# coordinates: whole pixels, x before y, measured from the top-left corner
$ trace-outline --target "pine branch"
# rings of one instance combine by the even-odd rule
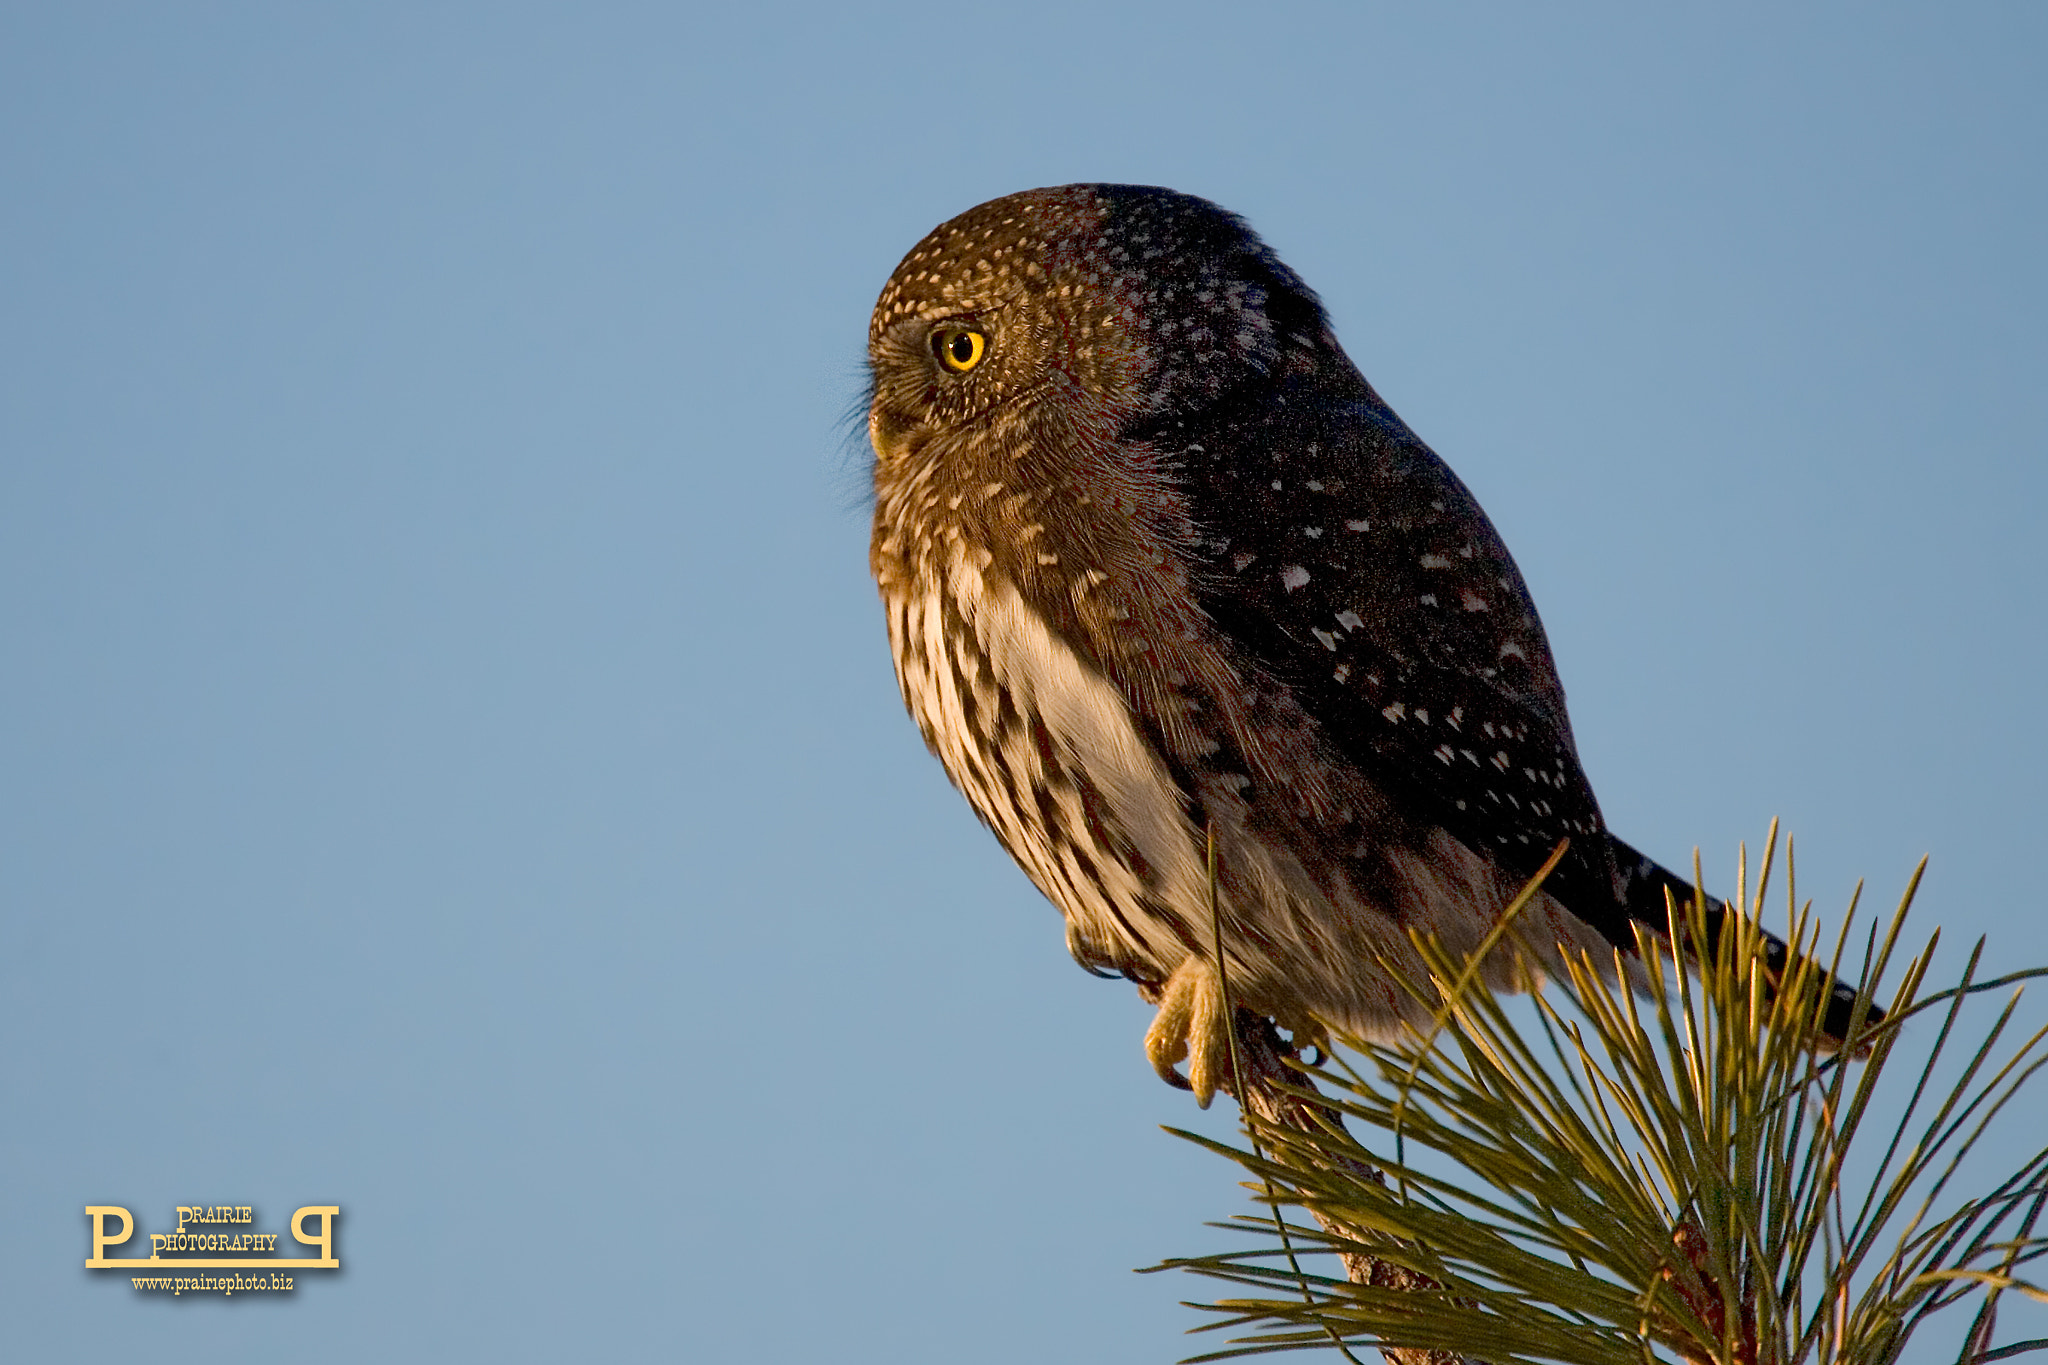
[[[1248,1117],[1251,1133],[1281,1128],[1313,1138],[1343,1128],[1342,1113],[1322,1101],[1311,1080],[1292,1065],[1297,1056],[1269,1020],[1239,1009],[1234,1020],[1244,1095],[1231,1091]],[[1373,1239],[1319,1211],[1311,1212],[1326,1233],[1345,1244],[1338,1254],[1351,1283],[1403,1293],[1441,1295],[1442,1286],[1421,1272],[1366,1250]],[[1382,1346],[1382,1353],[1391,1365],[1469,1365],[1465,1357],[1454,1352],[1423,1346]],[[1332,1147],[1323,1159],[1350,1179],[1385,1184],[1380,1172],[1345,1149]]]
[[[2025,1276],[2048,1251],[2048,1148],[2004,1176],[1981,1176],[1980,1139],[2048,1063],[2048,1027],[2010,1043],[2017,993],[1987,1025],[1969,1026],[1965,1008],[2048,970],[1977,980],[1981,943],[1954,987],[1924,993],[1935,941],[1903,963],[1878,1023],[1855,1018],[1847,1046],[1831,1053],[1822,1025],[1830,979],[1843,964],[1854,904],[1829,957],[1807,908],[1788,903],[1790,955],[1770,960],[1758,927],[1775,838],[1751,893],[1745,866],[1727,919],[1710,932],[1703,899],[1673,908],[1669,936],[1641,938],[1647,999],[1627,987],[1620,964],[1579,960],[1535,1002],[1535,1025],[1519,1025],[1473,967],[1418,939],[1430,980],[1405,983],[1439,1020],[1393,1047],[1346,1039],[1361,1062],[1309,1072],[1266,1021],[1239,1013],[1234,1034],[1251,1150],[1181,1133],[1247,1168],[1267,1212],[1221,1225],[1256,1239],[1252,1249],[1165,1263],[1239,1286],[1246,1296],[1208,1303],[1212,1329],[1249,1332],[1203,1358],[1374,1344],[1399,1365],[1489,1361],[1497,1365],[1645,1365],[1674,1360],[1713,1365],[1897,1365],[1911,1337],[1940,1312],[1967,1301],[1979,1305],[1958,1365],[1980,1365],[2045,1348],[2040,1340],[1993,1345],[1996,1301],[2007,1292],[2048,1300]],[[1893,965],[1912,890],[1851,967],[1873,994]],[[1393,1158],[1367,1153],[1345,1129],[1349,1119],[1394,1137]],[[1909,1028],[1923,1056],[1886,1072]],[[1344,1279],[1307,1268],[1329,1253],[1342,1259]]]

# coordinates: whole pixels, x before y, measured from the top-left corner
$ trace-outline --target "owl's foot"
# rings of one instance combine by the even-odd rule
[[[1203,957],[1189,957],[1176,969],[1160,991],[1159,1011],[1145,1038],[1147,1054],[1156,1071],[1171,1084],[1192,1090],[1200,1107],[1207,1108],[1230,1064],[1230,1019],[1216,965]],[[1186,1058],[1188,1065],[1185,1081],[1175,1070],[1175,1064]]]

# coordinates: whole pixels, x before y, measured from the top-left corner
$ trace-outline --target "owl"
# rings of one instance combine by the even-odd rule
[[[1692,887],[1610,833],[1579,761],[1553,656],[1521,572],[1469,490],[1384,402],[1340,348],[1317,296],[1239,218],[1204,200],[1162,188],[1083,183],[996,198],[937,227],[905,256],[878,297],[869,334],[875,501],[871,556],[902,696],[926,743],[977,813],[1064,917],[1069,951],[1089,971],[1128,978],[1159,1010],[1145,1043],[1154,1068],[1207,1103],[1227,1067],[1231,1008],[1249,1009],[1308,1039],[1330,1028],[1381,1039],[1428,1014],[1388,970],[1427,979],[1409,931],[1427,931],[1454,953],[1477,950],[1507,905],[1561,842],[1569,847],[1520,924],[1534,955],[1487,958],[1491,986],[1524,989],[1567,954],[1635,952],[1633,925],[1666,926],[1666,896]],[[1855,992],[1835,986],[1829,1025],[1845,1027]]]

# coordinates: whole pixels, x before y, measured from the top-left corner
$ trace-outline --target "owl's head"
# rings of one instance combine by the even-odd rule
[[[1020,192],[981,205],[937,227],[902,260],[882,292],[872,317],[869,351],[873,382],[871,431],[883,455],[910,438],[981,429],[1044,410],[1113,431],[1200,415],[1205,408],[1256,395],[1287,375],[1350,366],[1336,346],[1318,299],[1238,217],[1205,200],[1156,187],[1084,184]]]

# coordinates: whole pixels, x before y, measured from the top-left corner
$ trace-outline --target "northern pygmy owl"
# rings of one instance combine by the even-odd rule
[[[1475,949],[1556,844],[1570,845],[1524,922],[1538,969],[1556,970],[1559,952],[1635,950],[1631,924],[1667,925],[1665,894],[1692,888],[1609,833],[1579,762],[1553,657],[1521,573],[1469,490],[1381,399],[1340,348],[1316,295],[1238,218],[1203,200],[1159,188],[1085,184],[1029,191],[985,203],[933,230],[899,264],[874,308],[869,341],[876,504],[871,556],[903,696],[927,743],[985,822],[1065,917],[1070,951],[1088,969],[1126,976],[1162,1008],[1146,1043],[1162,1076],[1188,1057],[1188,1081],[1206,1104],[1227,1058],[1217,953],[1226,953],[1231,1002],[1313,1035],[1326,1025],[1371,1036],[1425,1013],[1381,965],[1425,979],[1407,931],[1424,928],[1454,951]],[[1517,958],[1495,953],[1488,969],[1497,988],[1527,986]],[[1839,1029],[1855,996],[1839,986],[1828,1009]]]

